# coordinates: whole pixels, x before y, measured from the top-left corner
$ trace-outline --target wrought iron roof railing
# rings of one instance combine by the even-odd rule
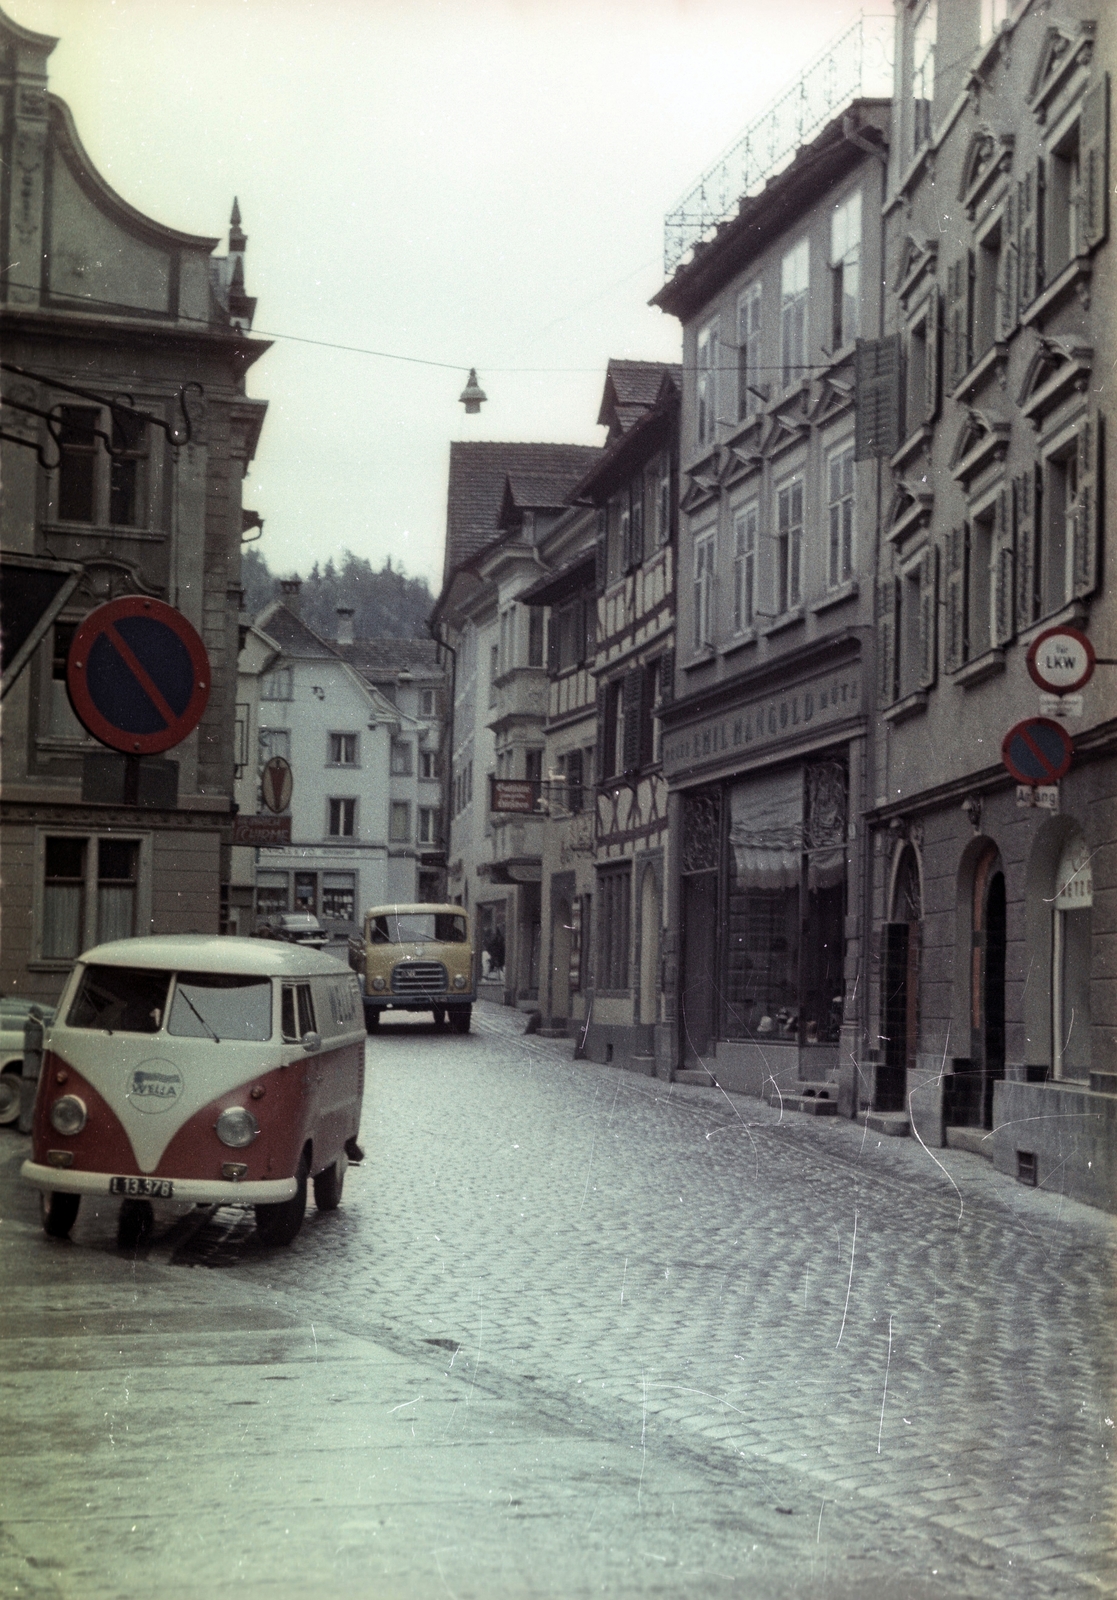
[[[739,200],[760,190],[764,183],[791,161],[797,150],[855,98],[892,96],[892,15],[864,14],[829,43],[820,55],[751,122],[719,158],[677,202],[665,219],[664,272],[669,276],[690,249],[736,213]]]

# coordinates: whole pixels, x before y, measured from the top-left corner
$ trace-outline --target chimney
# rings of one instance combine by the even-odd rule
[[[353,621],[354,613],[354,608],[338,606],[336,610],[337,621],[336,630],[336,643],[340,645],[352,645],[354,641]]]
[[[296,617],[300,617],[301,603],[300,597],[301,585],[301,579],[295,578],[281,580],[280,585],[283,603]]]

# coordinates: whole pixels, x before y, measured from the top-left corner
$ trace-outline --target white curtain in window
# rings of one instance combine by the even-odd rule
[[[42,953],[43,959],[72,958],[80,954],[83,892],[81,884],[49,885],[45,886],[44,903]]]
[[[99,943],[130,937],[134,934],[135,887],[130,884],[117,885],[100,885],[98,892],[98,919],[97,938]]]
[[[774,889],[797,887],[800,881],[803,840],[803,768],[795,767],[787,771],[759,775],[733,786],[730,792],[730,842],[734,855],[736,888]]]

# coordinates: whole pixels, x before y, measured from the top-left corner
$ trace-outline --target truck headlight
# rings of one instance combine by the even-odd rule
[[[467,981],[465,975],[459,974],[454,977],[453,984],[455,989],[460,990],[465,989]]]
[[[256,1118],[244,1107],[230,1107],[221,1112],[216,1123],[216,1133],[221,1142],[231,1148],[242,1148],[250,1144],[257,1136],[260,1130]]]
[[[372,989],[378,992],[384,991],[386,987],[386,981],[383,976],[377,975],[372,980]]]
[[[83,1129],[87,1120],[87,1107],[80,1098],[72,1094],[63,1096],[52,1104],[50,1115],[50,1123],[57,1132],[65,1136],[74,1136]]]

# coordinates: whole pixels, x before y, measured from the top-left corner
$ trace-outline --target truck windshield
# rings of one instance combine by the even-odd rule
[[[178,975],[167,1027],[168,1034],[187,1037],[207,1037],[219,1042],[223,1040],[267,1041],[272,1035],[272,987],[269,978],[236,974],[191,973]]]
[[[84,970],[79,988],[69,1013],[69,1026],[101,1029],[112,1032],[153,1033],[159,1031],[165,1010],[170,972],[149,969],[136,969],[90,964]]]
[[[370,918],[368,937],[372,944],[397,944],[431,942],[460,943],[467,941],[466,921],[464,917],[450,913],[386,913]]]

